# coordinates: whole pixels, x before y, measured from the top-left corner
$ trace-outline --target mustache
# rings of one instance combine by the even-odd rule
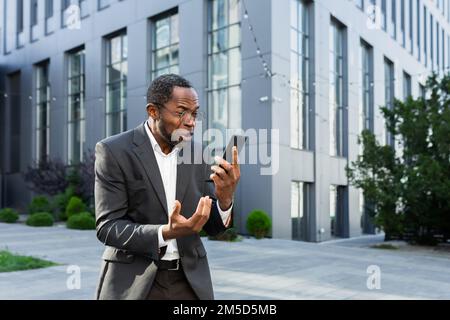
[[[173,131],[171,135],[171,141],[174,142],[178,143],[183,141],[184,140],[190,140],[194,133],[193,131],[181,128],[178,128]],[[185,138],[188,137],[188,139]]]

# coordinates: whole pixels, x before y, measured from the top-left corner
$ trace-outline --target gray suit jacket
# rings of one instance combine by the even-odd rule
[[[134,129],[108,138],[98,142],[96,146],[95,177],[95,205],[97,238],[107,246],[104,252],[96,298],[101,299],[145,299],[149,293],[157,271],[155,261],[159,260],[158,231],[159,226],[168,223],[168,211],[163,183],[150,141],[145,131],[145,122]],[[206,251],[198,234],[176,239],[184,272],[193,289],[200,299],[214,299],[212,284]],[[207,195],[214,198],[214,185],[205,181],[211,173],[210,166],[202,160],[202,164],[177,164],[177,175],[176,199],[182,203],[181,214],[188,219],[195,211],[200,197]],[[203,229],[210,235],[217,235],[225,230],[214,199],[210,217]],[[193,156],[195,148],[191,148]]]

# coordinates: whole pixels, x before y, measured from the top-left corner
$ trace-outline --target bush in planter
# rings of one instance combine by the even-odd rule
[[[0,210],[0,222],[13,223],[17,221],[19,217],[18,212],[13,209],[9,208],[5,208]]]
[[[229,228],[222,233],[221,233],[215,236],[209,236],[208,239],[211,240],[226,241],[230,241],[232,242],[237,240],[238,238],[237,230],[234,228]]]
[[[35,213],[42,212],[52,212],[52,209],[50,204],[48,200],[45,196],[37,196],[32,199],[32,200],[29,206],[28,207],[28,213],[31,215]]]
[[[54,218],[53,217],[50,213],[46,212],[39,212],[31,215],[29,217],[26,222],[27,225],[32,226],[38,227],[43,226],[52,226],[54,222]]]
[[[72,196],[74,196],[74,188],[72,187],[67,187],[64,193],[60,193],[54,196],[52,200],[52,203],[53,211],[60,220],[65,221],[67,220],[66,211],[67,206]]]
[[[67,228],[72,229],[86,230],[90,230],[95,229],[95,220],[91,213],[87,212],[83,212],[81,213],[75,214],[69,217],[67,221]]]
[[[82,199],[76,196],[72,196],[69,201],[66,208],[65,213],[66,218],[68,219],[73,215],[78,214],[84,212],[86,212],[86,206],[82,200]]]
[[[255,210],[250,213],[250,214],[247,219],[246,227],[249,233],[254,236],[258,239],[262,238],[268,234],[271,228],[271,222],[270,218],[264,211],[260,210]]]

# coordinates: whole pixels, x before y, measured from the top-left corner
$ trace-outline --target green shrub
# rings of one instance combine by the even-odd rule
[[[84,212],[86,212],[86,206],[82,200],[82,199],[76,196],[72,196],[70,199],[65,211],[65,214],[68,220],[72,215],[73,215]]]
[[[250,214],[247,219],[246,227],[249,233],[254,236],[258,239],[262,238],[268,234],[271,228],[271,222],[270,218],[264,211],[260,210],[255,210],[250,213]]]
[[[238,239],[238,234],[236,229],[234,228],[230,228],[219,234],[215,236],[211,236],[210,235],[209,240],[226,241],[232,241],[230,242],[237,241]]]
[[[29,206],[28,207],[28,213],[31,215],[40,212],[52,212],[52,208],[48,200],[45,196],[37,196],[32,199],[32,200]]]
[[[95,220],[91,213],[87,212],[83,212],[81,213],[75,214],[69,217],[67,221],[67,228],[72,229],[86,230],[90,230],[95,229]]]
[[[67,206],[72,196],[74,196],[74,188],[72,187],[67,187],[64,193],[60,193],[54,196],[52,200],[52,203],[53,211],[58,218],[59,219],[63,221],[67,221],[66,210]]]
[[[199,233],[199,236],[202,237],[207,237],[208,236],[206,232],[202,229]]]
[[[54,222],[54,218],[53,217],[50,213],[46,212],[39,212],[31,215],[29,217],[26,222],[27,225],[32,226],[38,227],[43,226],[52,226]]]
[[[18,213],[13,209],[9,208],[5,208],[0,210],[0,222],[13,223],[17,221],[19,217]]]

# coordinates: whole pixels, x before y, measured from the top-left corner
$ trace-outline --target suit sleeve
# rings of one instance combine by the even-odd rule
[[[204,182],[204,195],[207,195],[214,200],[213,201],[209,220],[207,222],[203,227],[203,229],[207,234],[211,236],[215,236],[223,232],[227,229],[224,224],[221,216],[219,212],[218,207],[217,201],[214,190],[214,183],[210,182]],[[203,181],[208,180],[211,173],[211,166],[206,163],[204,167],[204,177]]]
[[[98,239],[106,245],[138,254],[148,256],[155,260],[159,260],[158,253],[159,249],[158,242],[158,229],[160,225],[152,225],[135,223],[127,218],[128,201],[128,197],[125,186],[124,174],[115,158],[106,144],[100,142],[96,144],[95,153],[95,186],[94,191],[96,219],[96,229]]]

